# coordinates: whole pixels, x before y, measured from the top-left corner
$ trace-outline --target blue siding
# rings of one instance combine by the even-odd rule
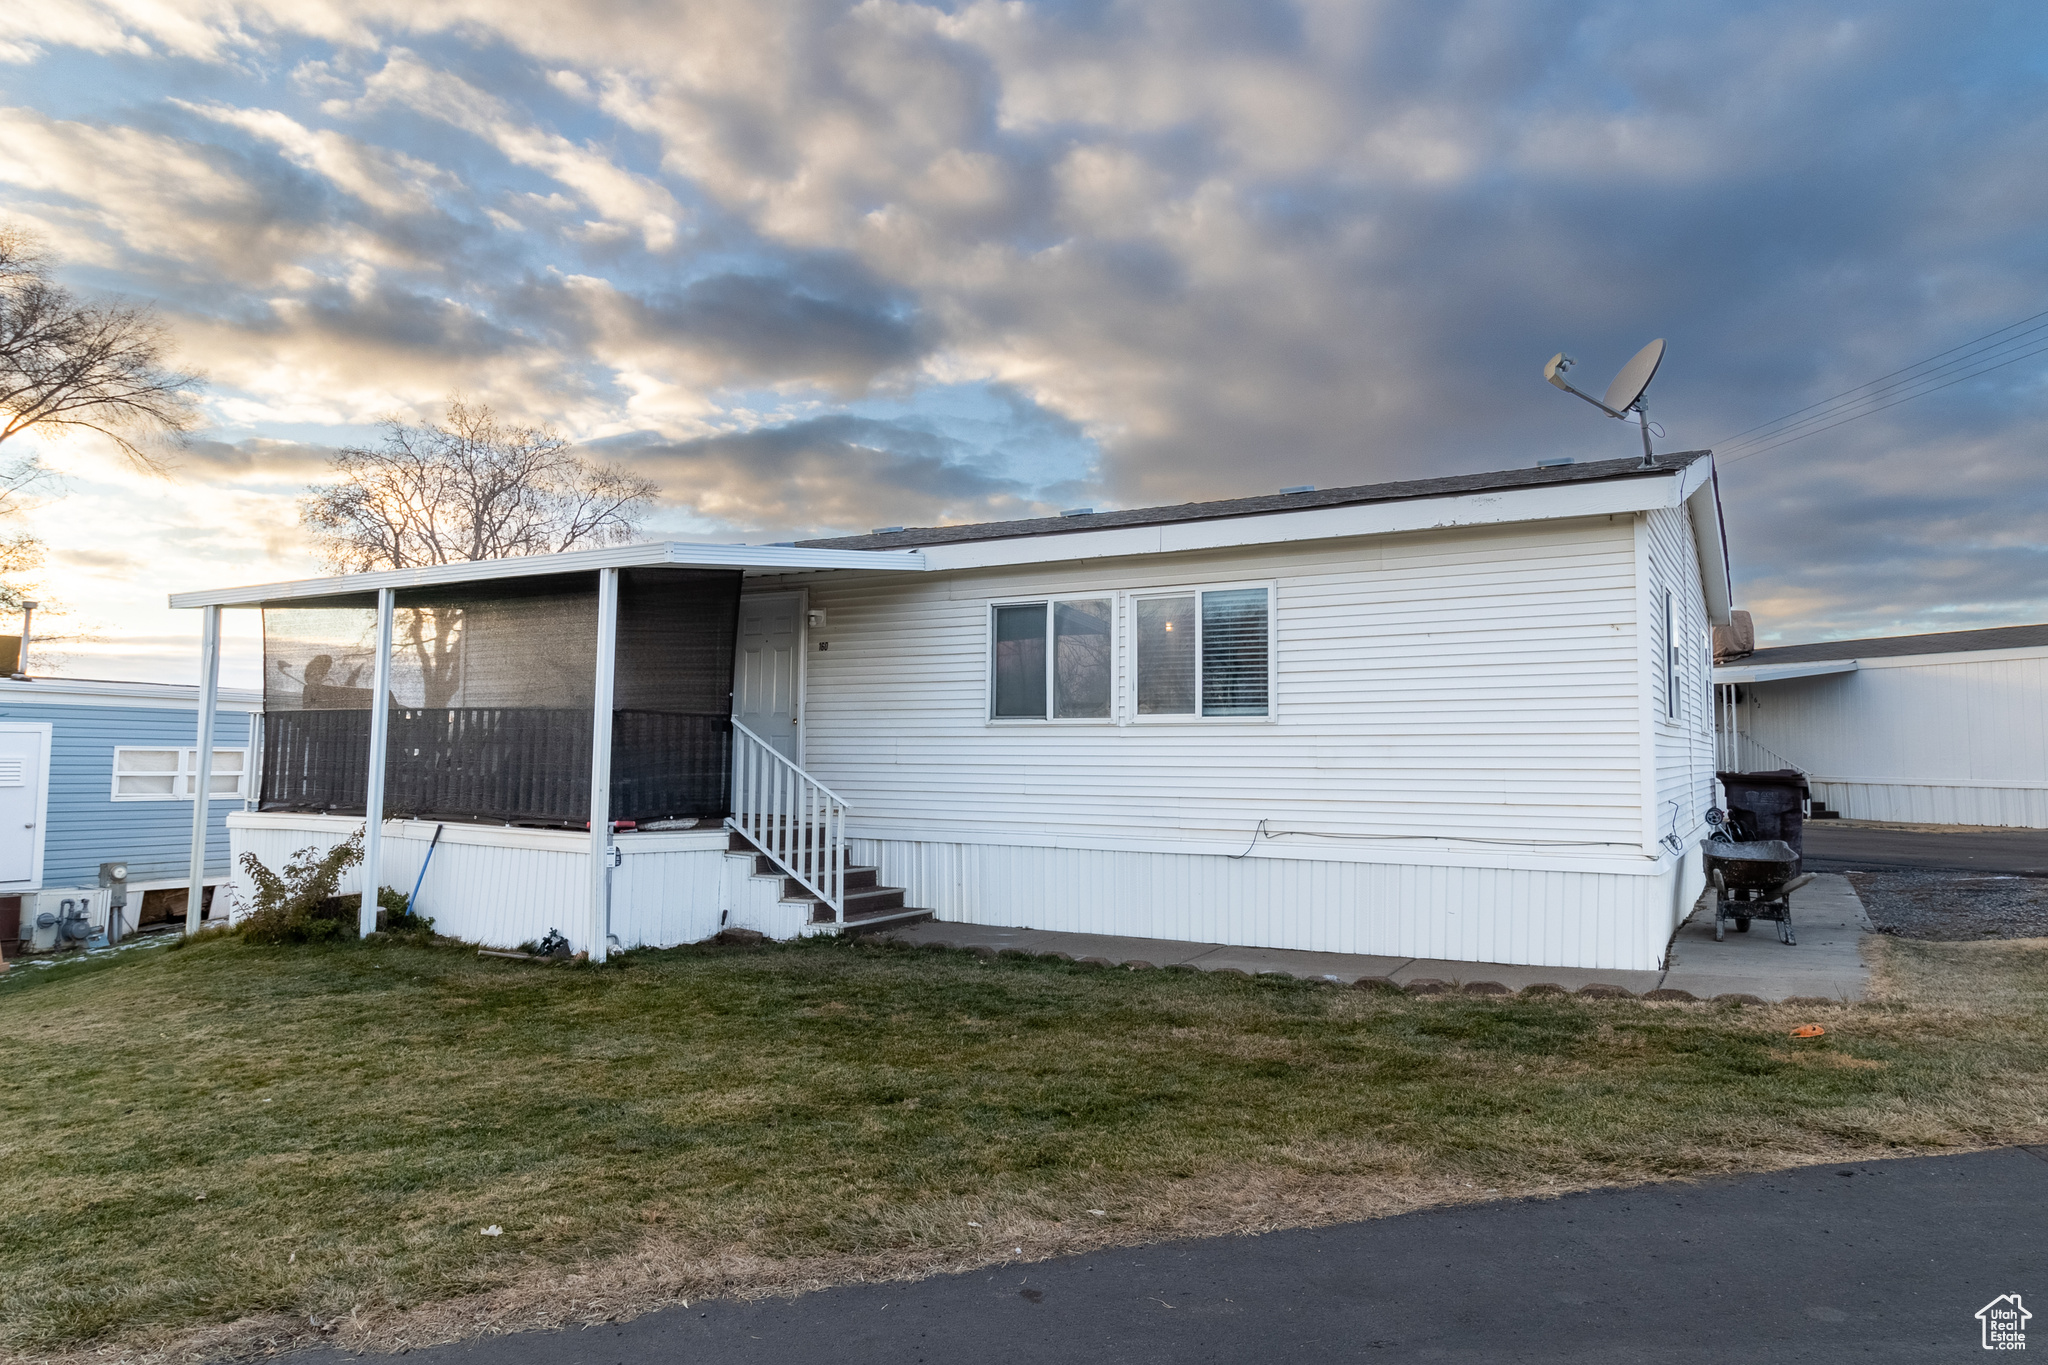
[[[196,740],[196,710],[69,704],[12,705],[0,707],[0,721],[50,722],[52,733],[42,886],[54,888],[96,885],[100,862],[127,858],[132,882],[180,880],[187,876],[193,806],[187,801],[114,802],[111,798],[113,757],[115,746],[192,747]],[[241,799],[210,801],[207,876],[226,876],[229,856],[225,816],[244,807]],[[245,712],[221,710],[216,717],[216,748],[247,748],[250,716]]]

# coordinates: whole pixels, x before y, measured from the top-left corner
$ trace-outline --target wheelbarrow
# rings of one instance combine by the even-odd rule
[[[1796,935],[1791,919],[1790,894],[1815,879],[1814,874],[1801,874],[1801,854],[1783,840],[1728,841],[1710,838],[1701,845],[1708,879],[1716,895],[1715,940],[1722,941],[1726,922],[1732,919],[1737,933],[1747,933],[1754,918],[1776,921],[1782,943],[1796,946]]]

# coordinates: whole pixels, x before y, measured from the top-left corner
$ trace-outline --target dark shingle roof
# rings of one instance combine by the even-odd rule
[[[1839,641],[1766,648],[1727,663],[1734,666],[1813,662],[2036,647],[2048,646],[2048,624]]]
[[[896,550],[946,544],[1219,519],[1262,514],[1670,474],[1709,454],[1705,450],[1661,455],[1647,468],[1636,458],[1327,489],[1297,494],[1272,494],[1226,500],[991,523],[922,528],[795,542],[799,547],[856,550]]]

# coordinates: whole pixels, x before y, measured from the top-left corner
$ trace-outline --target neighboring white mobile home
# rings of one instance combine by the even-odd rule
[[[1796,768],[1807,774],[1815,798],[1847,818],[1898,822],[2048,828],[2048,625],[2025,626],[1828,642],[1762,649],[1717,667],[1723,769]]]
[[[909,529],[780,547],[650,546],[177,596],[184,606],[300,608],[338,643],[302,646],[322,686],[267,679],[264,809],[232,819],[236,846],[272,860],[362,822],[366,746],[390,746],[372,809],[419,818],[381,825],[380,880],[407,888],[436,823],[447,827],[421,905],[445,931],[502,945],[558,928],[591,950],[690,941],[737,923],[782,935],[882,923],[923,910],[945,919],[1238,944],[1560,966],[1651,969],[1700,888],[1697,842],[1714,795],[1709,625],[1727,621],[1729,586],[1711,459],[1699,453],[973,526]],[[559,621],[589,617],[588,641],[558,625],[534,645],[559,663],[591,655],[594,683],[546,710],[428,658],[419,640],[516,622],[517,608],[476,604],[516,582]],[[342,663],[375,670],[378,616],[385,619],[382,685],[334,687]],[[367,698],[382,693],[391,739],[377,739]],[[635,827],[580,829],[592,809]],[[596,796],[574,811],[560,804],[577,782]],[[751,842],[730,852],[728,825]]]

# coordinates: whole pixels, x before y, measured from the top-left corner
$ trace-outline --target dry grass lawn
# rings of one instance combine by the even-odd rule
[[[1450,1202],[1653,1179],[2048,1139],[2048,939],[1967,944],[1876,940],[1879,999],[1856,1006],[1766,1008],[1547,998],[1405,997],[1274,979],[1116,970],[839,942],[633,954],[602,970],[486,961],[462,950],[386,943],[271,949],[221,938],[0,978],[0,1035],[10,1040],[6,1106],[0,1108],[0,1351],[31,1359],[184,1359],[325,1340],[389,1348],[484,1331],[619,1316],[702,1295],[783,1292],[853,1278],[901,1277],[1169,1236],[1327,1222]],[[1794,1042],[1788,1029],[1811,1020],[1829,1029],[1820,1041]]]

